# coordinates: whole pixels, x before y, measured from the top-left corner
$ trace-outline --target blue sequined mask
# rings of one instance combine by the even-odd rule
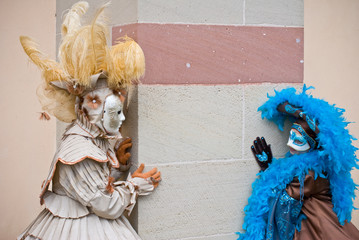
[[[304,146],[307,142],[307,140],[301,135],[293,131],[291,131],[290,134],[290,138],[293,142],[295,145],[300,146]]]
[[[316,144],[315,140],[308,135],[302,127],[302,126],[296,123],[295,122],[292,126],[292,130],[291,129],[289,139],[287,145],[295,150],[300,152],[309,150],[310,148],[314,149]],[[299,132],[293,131],[293,130],[294,129],[298,131]]]

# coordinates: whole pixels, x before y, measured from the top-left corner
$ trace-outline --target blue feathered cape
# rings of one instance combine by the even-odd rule
[[[259,240],[265,238],[269,208],[268,203],[269,198],[273,196],[273,190],[283,190],[296,176],[301,182],[310,169],[317,174],[327,173],[325,177],[329,179],[332,196],[333,209],[342,225],[347,221],[351,221],[351,213],[354,208],[353,203],[356,186],[351,177],[350,171],[354,168],[358,168],[357,160],[355,153],[357,149],[352,144],[352,140],[355,140],[349,133],[346,128],[348,124],[343,117],[343,113],[345,110],[329,104],[323,100],[314,98],[307,92],[308,88],[304,85],[302,93],[298,93],[295,88],[288,88],[279,92],[275,91],[275,96],[268,96],[269,100],[257,109],[262,112],[262,118],[266,118],[276,123],[281,131],[283,129],[284,121],[288,116],[276,110],[277,106],[282,103],[287,102],[294,106],[299,107],[309,116],[317,122],[320,131],[317,137],[319,144],[319,150],[312,151],[305,154],[295,155],[282,159],[274,160],[267,170],[258,174],[259,176],[252,186],[252,193],[244,210],[245,214],[243,229],[246,232],[240,235],[239,239],[248,239]]]

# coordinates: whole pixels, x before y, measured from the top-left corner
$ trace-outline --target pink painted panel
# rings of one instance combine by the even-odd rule
[[[128,35],[138,41],[144,51],[146,59],[146,73],[141,82],[145,84],[230,84],[271,82],[272,83],[303,83],[303,28],[239,26],[202,25],[168,24],[154,24],[140,23],[114,27],[112,34],[114,40],[121,36]]]

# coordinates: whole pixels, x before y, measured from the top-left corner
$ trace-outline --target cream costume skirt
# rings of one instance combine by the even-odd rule
[[[40,197],[46,207],[17,239],[40,239],[45,240],[49,239],[84,240],[100,240],[104,239],[115,240],[136,240],[140,238],[124,215],[125,213],[130,214],[136,202],[138,196],[150,194],[154,188],[150,179],[128,177],[125,181],[119,181],[121,174],[116,156],[107,139],[99,137],[97,131],[92,126],[82,119],[78,119],[68,128],[56,153],[49,172],[48,178],[44,181]],[[110,177],[117,179],[109,186]],[[48,190],[49,185],[52,180],[52,191]]]

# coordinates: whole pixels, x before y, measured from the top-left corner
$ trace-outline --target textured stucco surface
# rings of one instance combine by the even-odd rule
[[[138,232],[145,239],[236,239],[235,231],[240,231],[243,221],[243,210],[251,191],[251,185],[254,180],[259,169],[250,151],[250,145],[255,136],[267,136],[268,143],[272,144],[273,153],[277,157],[283,156],[286,151],[287,134],[280,132],[275,125],[261,119],[260,114],[255,110],[267,100],[267,93],[274,94],[274,89],[279,90],[285,88],[289,84],[272,84],[266,83],[247,85],[139,85],[136,94],[132,95],[126,122],[138,121],[137,125],[129,124],[126,130],[129,135],[137,136],[132,152],[135,162],[145,163],[148,170],[156,166],[162,173],[163,180],[158,188],[152,195],[139,199],[138,206]],[[297,88],[301,88],[301,84],[296,84]],[[290,127],[289,121],[285,129]]]
[[[155,193],[141,200],[138,206],[139,210],[138,229],[139,233],[144,239],[151,240],[181,239],[191,237],[202,237],[214,235],[225,235],[232,234],[240,229],[243,217],[243,209],[246,203],[250,193],[249,187],[252,183],[258,170],[255,161],[250,160],[246,161],[238,160],[223,160],[219,161],[211,161],[199,163],[190,163],[161,165],[160,168],[164,179],[160,186]]]
[[[219,1],[209,0],[173,0],[169,1],[165,0],[138,0],[138,18],[139,22],[172,23],[187,23],[210,24],[243,24],[243,4],[244,0],[223,0]]]
[[[288,82],[295,83],[301,83],[303,79],[303,28],[285,27],[231,26],[178,24],[161,24],[140,23],[113,27],[112,32],[113,40],[127,35],[135,39],[141,46],[146,56],[146,75],[142,82],[146,84],[234,84],[271,82],[276,83]]]
[[[270,0],[272,1],[264,0],[245,0],[245,24],[252,25],[267,25],[290,26],[304,26],[304,0]]]
[[[303,26],[304,11],[304,0],[276,0],[272,1],[260,0],[226,0],[222,1],[208,0],[199,0],[195,1],[187,0],[176,0],[172,1],[160,0],[138,0],[138,22],[166,23],[218,24],[223,25],[265,25],[288,26]]]
[[[241,85],[219,85],[215,86],[195,85],[180,86],[176,85],[140,85],[138,99],[138,131],[140,148],[139,159],[145,158],[147,163],[161,163],[221,159],[244,159],[253,158],[249,147],[256,136],[265,136],[272,145],[275,156],[283,156],[287,151],[285,144],[288,137],[289,121],[283,133],[272,123],[266,120],[262,120],[257,108],[267,100],[266,93],[274,94],[273,89],[279,90],[289,86],[288,84],[265,84]],[[302,84],[296,84],[297,88]]]
[[[140,147],[139,158],[145,158],[148,163],[159,163],[189,161],[193,161],[209,159],[232,158],[242,158],[240,149],[242,142],[242,106],[241,102],[242,96],[242,86],[238,85],[228,86],[205,86],[197,85],[177,86],[172,85],[168,86],[158,85],[139,85],[139,110],[138,114],[139,136],[139,143]]]
[[[304,0],[276,0],[272,1],[260,0],[225,0],[221,1],[211,0],[173,0],[169,1],[165,0],[117,0],[111,2],[111,7],[107,10],[107,14],[110,18],[110,25],[116,25],[125,24],[138,22],[143,23],[175,23],[198,24],[238,25],[296,26],[299,27],[303,26],[304,10]],[[68,0],[64,1],[56,1],[57,29],[60,33],[61,20],[64,13],[78,0]],[[91,19],[95,12],[95,9],[108,1],[103,0],[99,1],[95,0],[88,0],[90,7],[88,14],[84,19]]]

